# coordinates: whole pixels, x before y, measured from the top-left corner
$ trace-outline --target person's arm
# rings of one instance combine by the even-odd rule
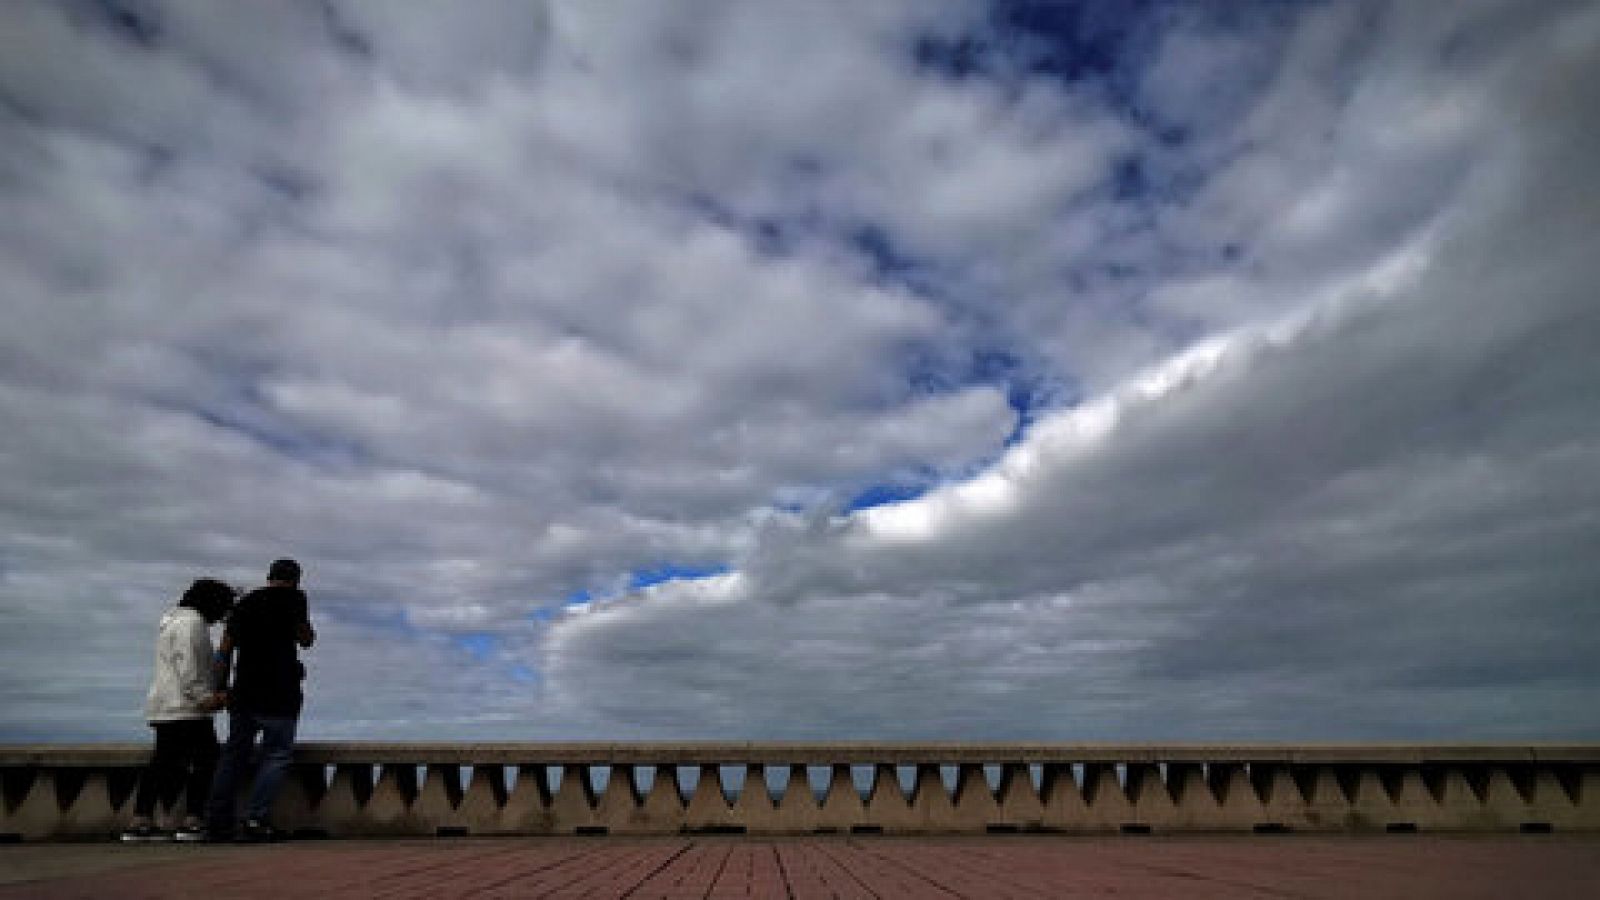
[[[299,615],[296,627],[296,640],[302,648],[310,648],[316,639],[315,631],[310,622],[305,595],[301,593],[298,600],[299,608]]]
[[[211,678],[208,669],[208,661],[212,654],[209,637],[205,624],[197,620],[190,628],[187,634],[179,635],[174,644],[171,662],[180,692],[186,704],[195,709],[208,712],[215,708]]]
[[[235,645],[234,638],[230,627],[225,627],[220,643],[212,658],[212,682],[214,690],[220,693],[228,690],[231,673],[232,658]]]

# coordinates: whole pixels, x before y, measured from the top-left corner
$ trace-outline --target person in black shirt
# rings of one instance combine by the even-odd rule
[[[293,559],[279,559],[270,565],[267,585],[249,593],[238,604],[229,619],[216,658],[220,683],[226,683],[231,663],[233,682],[229,692],[229,732],[212,788],[208,831],[215,840],[233,834],[239,780],[246,769],[258,732],[262,738],[262,759],[239,835],[248,840],[269,840],[274,835],[268,819],[275,794],[291,762],[297,722],[303,700],[301,684],[305,673],[296,650],[312,646],[316,636],[309,619],[306,594],[298,588],[302,569]]]

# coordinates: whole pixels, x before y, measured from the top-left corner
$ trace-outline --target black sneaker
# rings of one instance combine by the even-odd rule
[[[130,827],[121,833],[120,840],[125,843],[146,843],[165,842],[172,839],[172,834],[151,824],[139,824]]]
[[[278,837],[277,833],[268,822],[252,819],[244,822],[239,830],[237,839],[243,842],[254,843],[268,843],[276,841]]]

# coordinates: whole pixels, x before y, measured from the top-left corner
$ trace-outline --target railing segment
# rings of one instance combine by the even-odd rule
[[[749,834],[1063,832],[1068,833],[1458,831],[1600,831],[1600,745],[1436,745],[733,743],[309,743],[300,746],[274,813],[278,826],[308,835],[347,836],[630,834],[708,832]],[[148,746],[128,744],[0,746],[0,840],[91,839],[111,836],[127,822]]]

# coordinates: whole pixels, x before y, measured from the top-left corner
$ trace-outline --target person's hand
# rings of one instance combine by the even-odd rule
[[[228,693],[225,691],[214,691],[205,706],[206,711],[211,712],[223,709],[228,705]]]

